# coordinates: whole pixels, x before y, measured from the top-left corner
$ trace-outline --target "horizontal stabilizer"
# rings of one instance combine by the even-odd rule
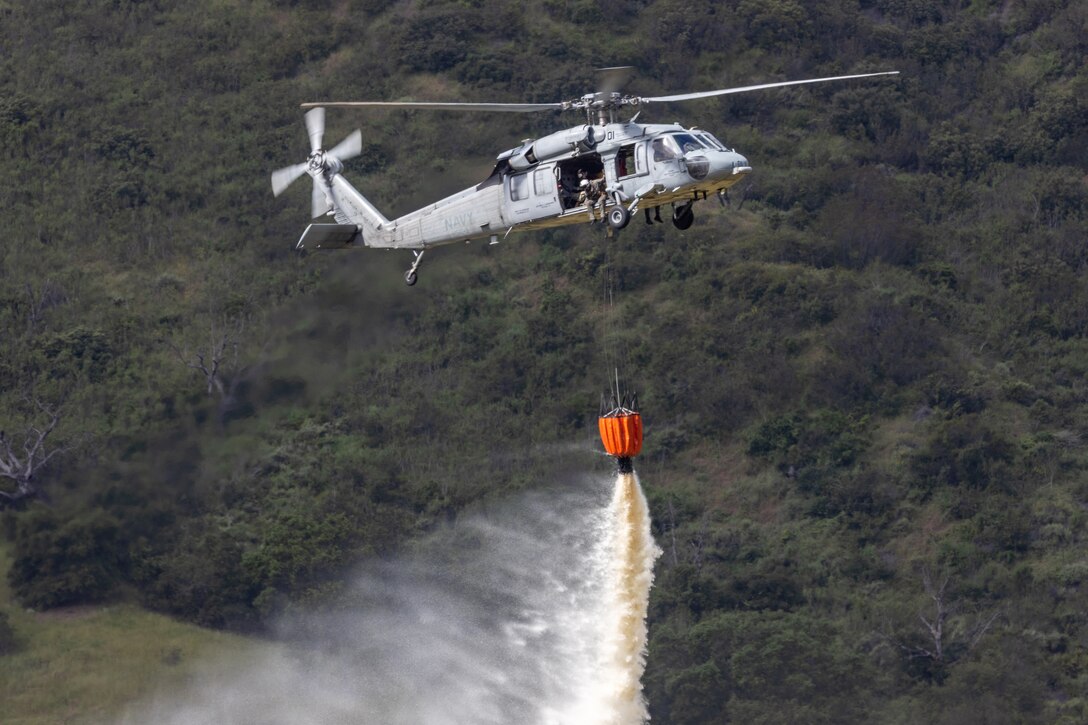
[[[361,241],[358,227],[353,224],[310,224],[296,245],[297,249],[307,248],[312,249],[340,249],[353,246],[356,241]]]

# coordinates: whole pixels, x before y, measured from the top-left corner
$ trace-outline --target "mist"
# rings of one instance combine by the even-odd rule
[[[161,692],[127,712],[120,722],[189,725],[200,723],[475,723],[633,723],[646,718],[640,685],[645,643],[645,603],[657,550],[649,536],[649,519],[638,483],[624,487],[610,477],[588,475],[546,491],[527,493],[464,518],[434,533],[392,561],[367,563],[351,576],[344,606],[336,611],[295,615],[280,622],[274,652],[208,662],[199,676],[181,690]],[[635,641],[633,655],[616,658],[617,628],[631,628],[632,605],[617,603],[616,576],[640,576],[641,639]],[[640,537],[624,536],[616,527],[631,519],[630,503],[617,502],[623,488],[637,493]],[[639,571],[617,560],[617,541],[641,540]]]

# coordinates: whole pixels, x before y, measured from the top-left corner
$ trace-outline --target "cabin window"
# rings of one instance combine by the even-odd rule
[[[556,182],[554,174],[550,168],[546,169],[539,169],[534,172],[533,183],[535,195],[540,196],[551,195],[555,193],[556,189]]]
[[[510,177],[510,197],[512,201],[526,200],[529,194],[528,185],[528,179],[526,174],[518,174]]]
[[[615,160],[615,174],[618,179],[633,175],[639,172],[636,166],[635,155],[636,144],[628,144],[620,147]]]

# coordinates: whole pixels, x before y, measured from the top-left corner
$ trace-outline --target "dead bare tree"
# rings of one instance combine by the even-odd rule
[[[692,551],[691,556],[691,562],[696,569],[701,569],[703,564],[706,546],[709,542],[709,524],[708,515],[704,512],[700,520],[700,527],[696,535],[688,541]]]
[[[205,343],[194,348],[182,348],[170,341],[166,341],[180,362],[203,377],[208,395],[218,397],[220,423],[235,404],[238,388],[249,369],[249,365],[241,365],[239,361],[239,351],[245,327],[244,319],[237,319],[229,323],[212,325]]]
[[[166,341],[181,363],[204,376],[209,396],[216,392],[220,398],[227,396],[228,390],[223,378],[231,361],[237,359],[238,340],[228,332],[219,331],[213,326],[206,345],[198,346],[195,350],[183,349],[171,341]]]
[[[47,279],[36,288],[28,281],[25,286],[25,311],[28,334],[32,336],[36,334],[44,319],[47,311],[68,301],[68,296],[63,287]]]
[[[740,188],[734,192],[739,198],[737,206],[738,211],[742,209],[750,190],[754,189],[752,182],[747,181],[740,185]]]
[[[926,642],[924,646],[909,643],[897,638],[893,638],[897,645],[910,659],[925,658],[937,663],[947,663],[957,658],[956,654],[950,655],[950,647],[960,653],[971,652],[1000,615],[1000,608],[985,614],[980,614],[970,623],[971,615],[961,615],[962,601],[951,596],[949,591],[950,575],[946,574],[936,583],[928,567],[923,567],[921,572],[923,588],[932,606],[918,612],[917,616],[923,627]]]
[[[46,423],[39,427],[31,426],[26,430],[21,447],[21,453],[17,451],[17,444],[4,432],[0,430],[0,476],[14,482],[15,491],[0,490],[0,509],[16,506],[27,500],[41,497],[42,493],[34,479],[36,474],[56,455],[67,451],[70,447],[60,446],[47,451],[45,444],[47,439],[59,423],[60,417],[57,411],[47,406],[37,399],[33,399],[33,403],[48,419]]]
[[[944,661],[944,629],[949,610],[945,594],[950,577],[946,573],[939,585],[934,586],[928,567],[924,567],[922,572],[923,580],[923,586],[927,595],[934,603],[934,613],[932,619],[927,618],[921,611],[917,616],[924,626],[932,643],[932,649],[922,648],[916,648],[916,653],[912,656],[926,656],[938,662]]]

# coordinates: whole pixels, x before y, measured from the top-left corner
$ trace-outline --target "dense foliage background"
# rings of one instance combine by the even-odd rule
[[[256,630],[284,609],[335,602],[343,568],[362,557],[383,554],[482,501],[563,475],[564,466],[608,466],[592,454],[597,400],[605,385],[606,279],[616,286],[615,338],[650,423],[640,469],[663,550],[653,594],[647,690],[655,722],[1083,722],[1088,719],[1088,596],[1085,374],[1088,370],[1088,5],[1076,1],[740,0],[700,5],[678,0],[481,0],[0,3],[0,425],[19,446],[23,430],[59,411],[49,447],[67,447],[37,477],[48,498],[4,513],[2,532],[14,545],[13,588],[28,607],[128,598],[206,625]],[[592,91],[595,66],[637,65],[630,90],[646,95],[894,68],[901,77],[748,94],[649,110],[640,118],[707,127],[751,159],[756,170],[726,209],[700,203],[692,230],[636,224],[611,241],[598,229],[562,230],[429,254],[416,289],[399,280],[410,259],[391,253],[297,257],[292,248],[306,221],[308,183],[273,200],[267,174],[307,153],[298,102],[328,98],[553,101]],[[483,178],[498,152],[578,118],[329,113],[331,144],[360,125],[366,149],[346,174],[390,217]],[[220,350],[222,390],[189,365]]]

